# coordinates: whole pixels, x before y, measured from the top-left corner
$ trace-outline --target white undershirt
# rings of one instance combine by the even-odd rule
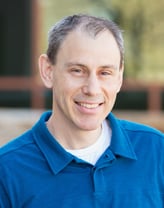
[[[66,151],[67,151],[73,155],[77,157],[94,165],[110,144],[111,140],[111,133],[112,135],[111,129],[108,124],[108,121],[106,120],[104,120],[102,124],[102,129],[101,134],[95,143],[88,147],[81,149],[66,149]]]

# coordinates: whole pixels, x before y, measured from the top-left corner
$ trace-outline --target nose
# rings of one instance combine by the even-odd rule
[[[97,76],[95,75],[90,75],[86,80],[84,85],[82,89],[84,94],[88,95],[89,96],[93,96],[97,95],[101,93],[101,87],[100,82]]]

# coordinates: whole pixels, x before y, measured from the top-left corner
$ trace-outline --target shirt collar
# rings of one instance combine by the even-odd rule
[[[44,112],[39,121],[34,125],[33,129],[33,133],[34,139],[48,163],[50,168],[54,174],[58,173],[63,169],[71,162],[75,159],[75,157],[66,151],[64,149],[54,138],[49,131],[46,125],[46,121],[48,120],[51,115],[51,112]],[[131,159],[132,159],[136,160],[137,158],[131,143],[124,129],[122,129],[121,125],[118,119],[116,119],[112,113],[110,113],[107,119],[109,120],[111,129],[112,129],[112,137],[111,141],[110,148],[115,155],[117,155]]]
[[[72,155],[65,151],[63,147],[56,141],[49,131],[46,125],[46,121],[48,120],[51,115],[51,112],[44,112],[40,119],[33,128],[33,133],[34,139],[36,143],[40,149],[47,161],[50,167],[54,174],[56,174],[66,167],[74,158]]]
[[[128,135],[126,131],[121,124],[121,121],[116,118],[112,113],[110,113],[107,119],[109,120],[111,129],[112,129],[112,135],[110,148],[115,155],[117,155],[131,159],[136,160],[137,160],[137,158],[133,147]]]

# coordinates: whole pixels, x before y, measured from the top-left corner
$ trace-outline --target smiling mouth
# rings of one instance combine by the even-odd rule
[[[91,103],[93,104],[87,103],[83,103],[77,102],[75,103],[82,107],[89,109],[94,109],[100,106],[101,105],[103,104],[101,103]]]

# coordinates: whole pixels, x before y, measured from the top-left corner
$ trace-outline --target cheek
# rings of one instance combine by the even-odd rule
[[[63,89],[64,92],[65,90],[66,95],[69,94],[73,94],[79,92],[82,86],[81,81],[76,79],[72,79],[66,78],[66,80],[65,78],[61,84]]]
[[[120,73],[113,81],[113,87],[112,88],[114,93],[118,93],[119,92],[122,85],[122,77]]]
[[[67,100],[70,100],[77,91],[78,87],[76,83],[71,81],[72,80],[65,79],[61,79],[63,80],[57,80],[54,82],[53,91],[54,96],[53,96],[55,101],[56,99],[61,100],[61,102],[63,102]]]
[[[120,83],[118,79],[115,79],[110,82],[107,83],[109,84],[106,84],[105,88],[108,94],[113,94],[114,95],[115,93],[116,95],[120,88]]]
[[[117,81],[113,83],[108,83],[108,84],[105,89],[106,89],[105,92],[106,99],[107,99],[110,104],[115,102],[116,97],[120,89],[120,85]]]

